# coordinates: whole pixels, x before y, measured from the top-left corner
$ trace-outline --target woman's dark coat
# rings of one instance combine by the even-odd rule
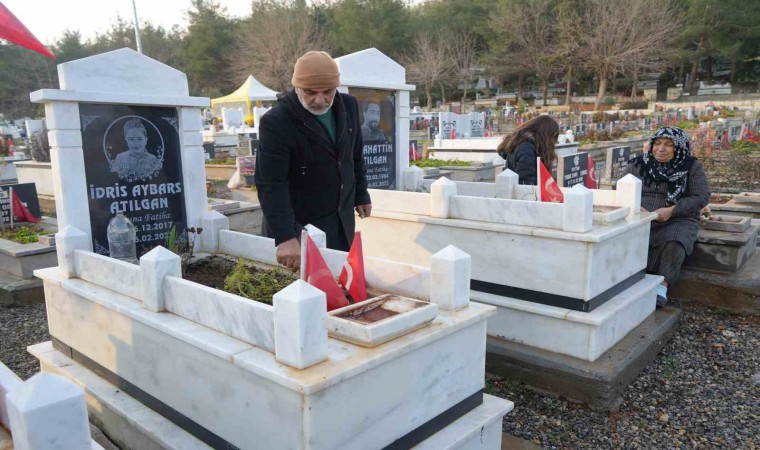
[[[362,154],[362,140],[360,131],[357,101],[350,95],[337,93],[330,112],[335,114],[337,143],[333,144],[326,131],[313,115],[303,107],[294,91],[278,96],[279,102],[260,119],[259,130],[260,141],[256,161],[255,182],[265,219],[263,235],[275,238],[275,246],[299,236],[303,226],[312,224],[326,233],[328,247],[346,251],[353,240],[355,223],[354,206],[371,204],[367,188],[366,171]]]
[[[691,254],[700,227],[699,223],[700,210],[709,203],[711,191],[706,174],[701,163],[695,159],[689,171],[684,193],[676,202],[672,217],[666,222],[651,221],[650,238],[650,247],[657,247],[669,241],[676,241],[683,245],[687,255]],[[667,203],[668,182],[650,182],[642,181],[642,191],[641,206],[648,211],[653,212],[660,208],[674,206]],[[641,168],[634,160],[628,164],[627,172],[642,179]]]
[[[536,148],[533,142],[529,140],[524,140],[511,152],[499,155],[506,160],[505,169],[513,170],[518,176],[518,183],[522,185],[537,185],[537,153]]]

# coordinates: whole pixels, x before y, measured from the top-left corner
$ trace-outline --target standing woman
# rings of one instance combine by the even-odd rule
[[[689,139],[680,128],[669,126],[658,129],[650,139],[648,151],[630,160],[627,171],[642,180],[642,191],[641,204],[643,209],[657,213],[657,218],[651,224],[647,268],[647,272],[663,276],[664,280],[658,288],[657,305],[664,306],[667,302],[667,288],[677,282],[680,276],[680,270],[685,257],[692,253],[699,229],[700,210],[709,203],[711,191],[703,166],[696,158],[690,155]]]
[[[545,167],[550,171],[556,157],[555,144],[559,135],[559,125],[554,119],[547,115],[541,115],[518,127],[510,134],[506,136],[497,148],[497,153],[506,160],[505,168],[517,173],[519,184],[528,185],[537,185],[537,169],[536,158],[540,157]]]

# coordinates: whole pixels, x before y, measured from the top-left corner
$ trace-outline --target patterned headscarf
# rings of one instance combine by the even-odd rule
[[[688,175],[694,160],[690,153],[689,138],[679,127],[665,126],[656,131],[649,141],[649,147],[647,152],[637,157],[637,162],[642,166],[641,175],[645,183],[660,182],[668,182],[667,204],[674,204],[681,196],[685,190]],[[665,163],[658,162],[653,155],[653,149],[654,141],[659,138],[670,138],[675,144],[674,158],[670,161]]]

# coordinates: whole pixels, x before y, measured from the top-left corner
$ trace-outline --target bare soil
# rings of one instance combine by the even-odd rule
[[[217,256],[211,256],[206,258],[200,259],[189,264],[182,278],[213,288],[223,290],[226,276],[234,269],[236,263],[229,259]]]

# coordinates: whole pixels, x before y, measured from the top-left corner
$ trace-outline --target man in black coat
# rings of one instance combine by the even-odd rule
[[[340,82],[338,66],[326,52],[308,52],[296,62],[292,82],[295,89],[278,96],[279,102],[260,119],[259,132],[260,140],[256,163],[255,182],[264,215],[263,234],[276,240],[278,262],[294,270],[300,267],[300,233],[304,225],[312,224],[326,233],[328,248],[348,251],[353,240],[355,223],[354,210],[363,218],[371,215],[371,201],[368,193],[357,102],[354,97],[336,92]]]

